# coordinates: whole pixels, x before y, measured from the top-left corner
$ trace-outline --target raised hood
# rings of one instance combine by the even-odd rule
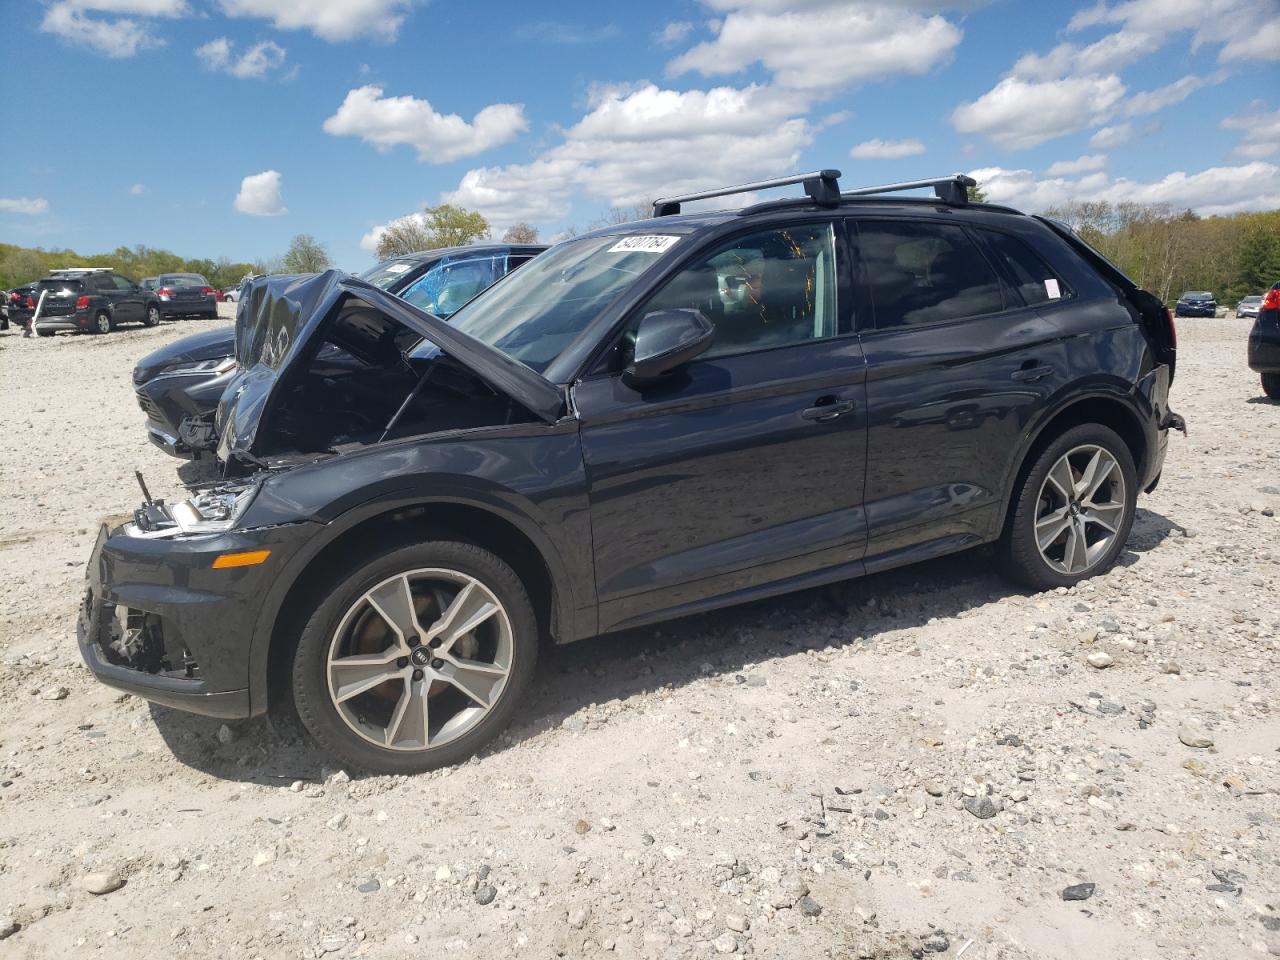
[[[549,424],[558,420],[566,407],[562,389],[502,352],[456,330],[443,321],[359,279],[334,269],[320,274],[269,276],[250,281],[242,288],[235,325],[235,350],[239,371],[224,395],[218,410],[219,456],[224,462],[237,453],[253,457],[257,431],[279,385],[298,362],[306,362],[311,352],[307,345],[317,340],[352,297],[379,311],[395,323],[437,345],[446,355],[492,387]]]

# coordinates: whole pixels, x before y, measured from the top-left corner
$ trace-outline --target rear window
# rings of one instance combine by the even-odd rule
[[[63,292],[72,293],[79,293],[84,289],[81,280],[46,279],[39,282],[37,286],[37,293],[47,291],[53,296]]]
[[[865,270],[865,280],[871,292],[877,330],[926,325],[999,312],[1004,308],[1000,281],[991,265],[961,228],[946,224],[909,221],[886,222],[858,221],[858,248]]]
[[[159,282],[161,286],[172,287],[200,287],[209,286],[208,282],[202,276],[186,274],[187,275],[166,275],[161,277]]]

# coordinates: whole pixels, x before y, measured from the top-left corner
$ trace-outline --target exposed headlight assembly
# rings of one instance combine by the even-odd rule
[[[157,501],[146,502],[135,514],[134,522],[126,525],[125,532],[131,536],[153,539],[221,533],[235,528],[256,495],[259,483],[223,484],[196,491],[189,499],[170,505]]]

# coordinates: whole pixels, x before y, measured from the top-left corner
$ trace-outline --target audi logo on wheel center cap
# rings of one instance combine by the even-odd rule
[[[411,655],[412,662],[417,666],[425,666],[429,661],[430,657],[428,649],[420,646],[414,649]]]

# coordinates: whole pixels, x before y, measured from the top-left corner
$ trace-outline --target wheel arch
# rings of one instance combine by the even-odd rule
[[[1133,458],[1141,490],[1154,448],[1139,412],[1135,410],[1131,396],[1099,391],[1072,397],[1061,404],[1034,429],[1030,431],[1024,441],[1013,478],[1003,497],[999,530],[1003,530],[1009,521],[1012,503],[1040,453],[1059,436],[1073,427],[1087,423],[1097,423],[1114,430],[1125,443]]]
[[[258,618],[250,653],[249,682],[252,713],[264,713],[287,679],[291,655],[312,604],[313,593],[350,564],[352,558],[365,552],[432,540],[459,540],[482,546],[509,564],[527,588],[542,637],[558,638],[567,633],[575,636],[582,631],[573,622],[572,588],[559,555],[527,522],[486,505],[448,499],[417,499],[404,501],[371,503],[330,524],[327,535],[294,561],[279,588],[266,600]]]

